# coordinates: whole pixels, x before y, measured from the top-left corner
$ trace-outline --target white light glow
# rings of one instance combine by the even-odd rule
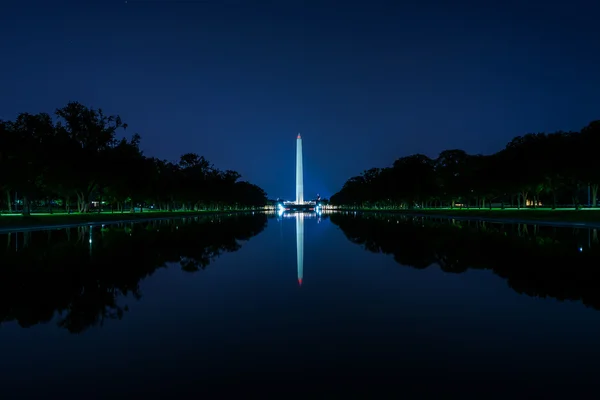
[[[301,287],[303,278],[303,269],[304,247],[304,214],[296,214],[296,242],[297,264],[297,275],[298,283]]]
[[[298,134],[297,141],[296,166],[296,204],[304,204],[303,189],[303,171],[302,148],[302,140],[300,134]]]

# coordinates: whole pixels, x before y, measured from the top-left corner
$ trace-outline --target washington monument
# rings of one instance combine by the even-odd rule
[[[303,173],[302,150],[302,139],[299,133],[297,137],[296,162],[296,199],[295,203],[298,205],[304,204],[303,181]]]

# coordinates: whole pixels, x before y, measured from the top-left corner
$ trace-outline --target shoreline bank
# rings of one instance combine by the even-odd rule
[[[493,223],[520,224],[531,224],[548,226],[582,228],[600,228],[600,208],[575,210],[571,209],[491,209],[431,209],[409,210],[372,209],[349,208],[335,210],[341,212],[372,213],[420,217],[486,221]],[[14,232],[58,229],[88,225],[145,222],[153,220],[160,220],[215,215],[257,212],[265,212],[263,209],[249,210],[189,211],[159,211],[111,213],[69,214],[64,213],[46,214],[33,214],[29,216],[2,214],[0,218],[0,234]]]
[[[389,214],[422,217],[485,221],[495,223],[522,224],[530,224],[561,227],[588,228],[600,228],[600,208],[575,210],[573,209],[558,209],[554,210],[548,209],[485,209],[438,209],[404,210],[366,209],[357,209],[340,209],[337,211]]]
[[[162,220],[202,216],[258,212],[264,212],[264,210],[230,210],[208,211],[159,211],[112,213],[68,214],[64,213],[48,214],[33,214],[29,216],[3,214],[0,218],[0,234],[15,232],[59,229],[89,225],[144,222],[155,220]]]

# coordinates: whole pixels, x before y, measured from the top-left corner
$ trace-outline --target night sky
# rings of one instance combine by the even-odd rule
[[[388,166],[398,157],[420,152],[435,158],[443,149],[460,148],[473,153],[490,153],[499,150],[514,136],[537,131],[577,130],[600,116],[600,1],[389,1],[169,1],[59,1],[3,1],[0,11],[0,118],[12,119],[20,112],[51,112],[72,100],[122,116],[130,127],[127,134],[140,133],[145,154],[175,161],[184,152],[197,152],[222,169],[236,169],[244,178],[264,188],[270,197],[294,198],[295,137],[299,131],[304,138],[305,197],[332,195],[350,177],[368,168]]]

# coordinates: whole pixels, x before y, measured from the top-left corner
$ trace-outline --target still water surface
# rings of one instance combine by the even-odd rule
[[[401,217],[392,215],[316,214],[265,215],[255,214],[88,227],[0,235],[0,380],[5,398],[60,396],[64,398],[128,398],[134,395],[169,397],[176,395],[198,395],[220,391],[249,391],[258,386],[288,398],[306,390],[315,393],[355,394],[367,386],[370,393],[456,396],[463,398],[577,398],[584,393],[594,393],[600,355],[600,248],[597,231]]]

